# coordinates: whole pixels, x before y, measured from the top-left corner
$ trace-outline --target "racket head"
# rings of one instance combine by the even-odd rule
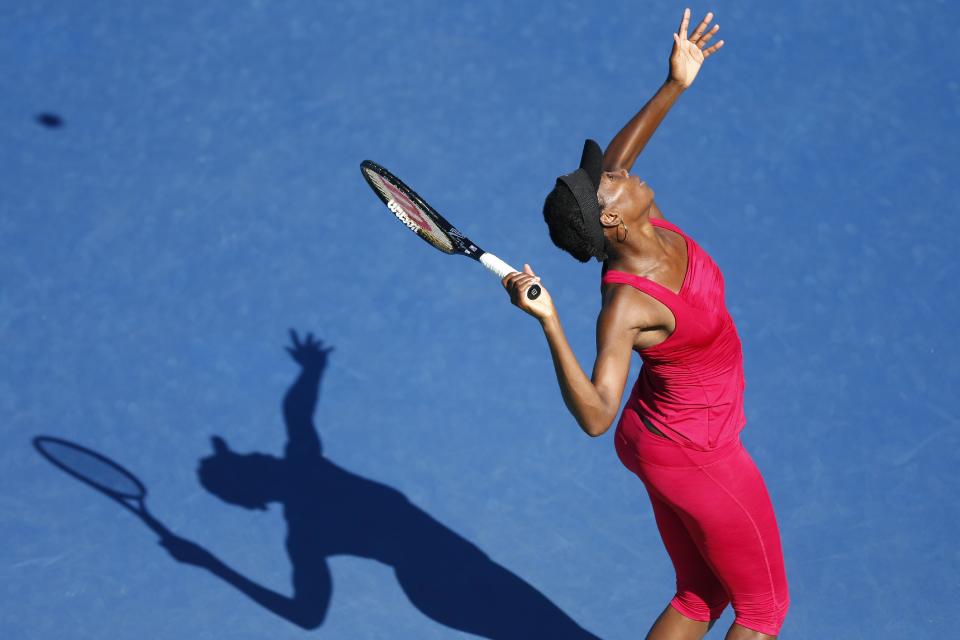
[[[52,464],[71,476],[93,488],[115,499],[141,501],[147,496],[146,488],[141,481],[128,470],[101,454],[77,444],[63,439],[47,436],[38,436],[33,439],[33,444],[37,451]]]
[[[400,221],[412,231],[433,246],[447,254],[462,253],[472,258],[483,252],[451,224],[420,196],[401,180],[381,165],[369,160],[361,162],[361,172],[371,189]]]

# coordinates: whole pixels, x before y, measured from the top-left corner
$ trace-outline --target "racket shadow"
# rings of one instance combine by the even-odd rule
[[[440,624],[490,639],[524,639],[537,638],[568,639],[595,638],[529,583],[488,557],[482,550],[427,513],[394,488],[343,469],[324,456],[321,442],[313,421],[321,380],[330,351],[309,335],[302,341],[291,331],[293,345],[287,349],[302,369],[286,394],[283,405],[287,439],[283,458],[262,453],[236,453],[219,437],[213,437],[213,454],[201,459],[198,472],[201,484],[224,502],[249,509],[265,509],[269,503],[281,503],[288,529],[286,548],[292,567],[292,595],[288,596],[262,586],[233,570],[209,551],[183,538],[168,536],[162,543],[177,560],[207,569],[267,609],[307,630],[321,627],[329,610],[333,582],[327,559],[338,554],[374,559],[393,568],[398,584],[418,610]]]

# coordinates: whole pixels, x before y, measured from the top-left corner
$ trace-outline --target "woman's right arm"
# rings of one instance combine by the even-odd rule
[[[597,354],[592,377],[588,377],[580,365],[566,337],[549,294],[541,284],[542,294],[534,301],[527,300],[525,292],[528,287],[539,280],[526,264],[524,273],[515,273],[504,278],[503,283],[515,305],[539,320],[550,349],[560,390],[566,406],[584,432],[593,437],[601,435],[608,430],[616,418],[628,375],[634,339],[644,322],[642,317],[646,310],[638,305],[632,305],[624,296],[616,296],[605,304],[598,319],[597,330]]]

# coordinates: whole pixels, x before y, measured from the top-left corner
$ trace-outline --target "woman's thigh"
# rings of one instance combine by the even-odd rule
[[[671,604],[683,614],[692,619],[706,621],[718,618],[729,601],[725,588],[702,555],[696,543],[680,517],[669,505],[647,488],[656,521],[664,546],[674,567],[676,576],[676,595]]]
[[[771,501],[761,474],[742,445],[734,452],[711,464],[681,468],[670,468],[641,465],[642,478],[677,514],[703,558],[723,585],[740,617],[741,611],[749,619],[773,620],[785,613],[789,598],[779,533]]]

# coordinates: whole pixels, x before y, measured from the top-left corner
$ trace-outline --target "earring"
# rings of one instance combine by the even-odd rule
[[[616,235],[618,242],[623,242],[626,240],[628,229],[625,224],[621,220],[618,227],[617,226]],[[623,230],[623,238],[620,237],[620,230],[621,226]]]

